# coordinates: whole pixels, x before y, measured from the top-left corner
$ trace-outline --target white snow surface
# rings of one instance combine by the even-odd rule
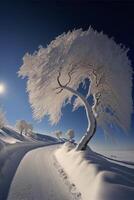
[[[36,149],[31,151],[25,155],[18,168],[14,177],[9,191],[8,200],[61,200],[70,200],[74,199],[74,198],[69,190],[68,186],[64,183],[62,178],[59,174],[54,164],[54,158],[53,153],[57,147],[57,145],[50,145],[52,146],[48,146]]]
[[[0,131],[0,200],[67,200],[121,200],[134,200],[134,151],[102,151],[98,149],[97,153],[89,149],[85,152],[75,150],[75,144],[68,142],[66,143],[59,148],[59,143],[58,146],[53,138],[43,135],[37,134],[37,139],[31,138],[27,136],[22,136],[14,130],[8,127]],[[11,144],[12,139],[15,143]],[[7,140],[4,142],[3,137]]]
[[[13,144],[17,142],[21,142],[21,141],[13,137],[12,137],[4,131],[0,129],[0,139],[4,142],[5,142],[9,144]]]
[[[117,163],[124,166],[134,169],[134,149],[132,150],[133,149],[129,150],[131,149],[123,150],[125,149],[119,150],[109,150],[95,149],[95,153],[96,152],[102,156],[104,158],[110,161],[110,162]]]
[[[56,138],[54,138],[50,136],[38,134],[33,135],[33,137],[22,135],[21,135],[15,130],[11,127],[8,126],[1,129],[0,130],[0,200],[7,200],[7,197],[11,183],[18,167],[21,162],[21,161],[26,154],[28,152],[31,150],[48,145],[53,144],[57,142]],[[15,198],[14,200],[19,200]]]
[[[101,155],[96,153],[89,149],[85,152],[80,151],[76,151],[73,144],[67,143],[65,143],[62,147],[58,149],[55,153],[56,158],[59,163],[63,169],[69,177],[70,181],[76,185],[77,189],[81,192],[82,198],[84,200],[133,200],[134,198],[134,169],[127,167],[120,164],[111,162]]]

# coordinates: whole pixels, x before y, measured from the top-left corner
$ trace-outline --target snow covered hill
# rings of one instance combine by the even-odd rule
[[[60,164],[64,171],[68,176],[71,182],[76,185],[77,189],[81,192],[83,200],[134,200],[134,161],[131,161],[131,163],[127,162],[127,167],[125,161],[121,161],[117,159],[113,162],[114,160],[107,157],[103,155],[96,153],[89,149],[85,152],[75,150],[73,145],[68,144],[70,143],[65,143],[61,148],[57,150],[55,154],[57,160]]]
[[[35,142],[39,141],[44,142],[42,141],[47,142],[57,142],[57,139],[53,137],[46,135],[42,135],[37,133],[35,134],[30,135],[32,136],[21,135],[15,130],[13,128],[9,127],[2,127],[4,128],[0,129],[0,143],[2,146],[2,141],[6,143],[7,144],[14,144],[20,142]]]
[[[41,136],[40,134],[37,134],[36,138],[32,137],[28,136],[22,136],[16,131],[13,128],[9,127],[5,127],[1,129],[0,130],[0,200],[6,200],[7,198],[8,193],[9,189],[11,183],[17,168],[25,154],[31,150],[36,148],[52,144],[56,144],[57,143],[57,139],[50,136],[44,136],[46,135]],[[40,139],[42,136],[43,140]]]
[[[7,200],[25,200],[23,199],[32,200],[73,200],[75,199],[73,195],[71,194],[70,189],[63,181],[54,165],[54,152],[57,148],[56,144],[44,147],[33,150],[26,154],[26,155],[21,162],[14,177],[12,182]]]
[[[100,156],[109,161],[113,163],[117,163],[117,164],[121,165],[134,169],[134,150],[130,149],[132,150],[127,149],[129,150],[117,150],[119,151],[115,150],[99,150],[101,149],[97,150],[97,148],[95,152]]]
[[[55,138],[51,136],[47,135],[39,134],[37,132],[35,136],[35,133],[32,137],[32,138],[37,140],[40,141],[44,141],[47,142],[45,141],[51,142],[49,141],[53,142],[57,142],[59,141]]]
[[[8,196],[8,200],[23,200],[25,199],[30,200],[34,200],[38,199],[43,200],[60,200],[58,199],[67,200],[121,200],[134,200],[134,168],[126,167],[124,163],[121,164],[120,161],[115,163],[111,162],[110,159],[104,157],[104,155],[101,155],[89,149],[85,152],[79,151],[74,150],[75,145],[68,143],[63,144],[65,145],[54,145],[50,144],[49,146],[38,148],[34,150],[28,152],[22,159],[11,184]],[[55,155],[57,160],[55,160]]]
[[[134,152],[118,151],[104,152],[100,151],[96,152],[89,149],[86,151],[76,151],[73,143],[67,142],[63,144],[58,142],[55,138],[44,135],[36,134],[31,137],[27,136],[22,136],[10,127],[0,130],[0,200],[39,200],[89,200],[134,200]]]
[[[22,140],[22,138],[18,136],[20,135],[16,134],[13,135],[13,131],[9,131],[8,129],[4,128],[2,129],[0,129],[0,139],[4,142],[9,144],[13,144],[17,142],[21,142]]]

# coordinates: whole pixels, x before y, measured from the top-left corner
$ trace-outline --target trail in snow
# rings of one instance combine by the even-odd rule
[[[57,148],[57,144],[52,146],[44,147],[33,150],[26,154],[20,164],[14,177],[9,191],[8,200],[38,200],[70,200],[74,199],[68,187],[63,181],[54,165],[54,161],[53,154],[54,150]]]
[[[25,154],[31,150],[37,148],[41,147],[45,145],[50,145],[50,144],[38,142],[36,143],[32,143],[26,142],[24,143],[17,143],[12,145],[8,145],[4,144],[4,145],[0,152],[0,200],[7,200],[7,195],[13,178],[16,172],[17,168]]]
[[[116,163],[111,162],[110,158],[104,157],[104,156],[92,151],[90,148],[85,151],[76,151],[75,146],[71,143],[67,142],[60,147],[55,153],[56,158],[63,170],[65,171],[72,183],[74,183],[76,187],[79,191],[83,200],[134,200],[134,169],[122,165],[126,165],[126,161],[119,161],[120,164]],[[133,168],[133,164],[131,161],[131,165]]]

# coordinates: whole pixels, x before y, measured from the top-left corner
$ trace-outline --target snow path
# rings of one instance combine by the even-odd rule
[[[31,150],[48,145],[51,145],[47,143],[36,142],[38,143],[24,142],[26,143],[18,143],[11,145],[4,145],[0,152],[0,200],[7,200],[7,195],[12,181],[18,167],[22,159],[26,154],[28,152]]]
[[[73,197],[70,192],[68,187],[63,181],[54,165],[54,161],[53,154],[54,151],[57,147],[57,145],[51,145],[53,146],[48,146],[39,148],[31,151],[26,154],[22,160],[18,168],[14,177],[9,191],[8,200],[71,200],[74,198]]]

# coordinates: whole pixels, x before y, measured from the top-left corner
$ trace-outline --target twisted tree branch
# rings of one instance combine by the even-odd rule
[[[57,77],[57,81],[59,85],[60,86],[54,89],[60,89],[57,93],[57,94],[61,93],[66,86],[68,86],[68,85],[71,81],[71,75],[73,74],[74,70],[75,69],[71,69],[68,73],[69,81],[68,79],[67,83],[63,85],[60,81],[61,74],[60,70],[58,76]]]

